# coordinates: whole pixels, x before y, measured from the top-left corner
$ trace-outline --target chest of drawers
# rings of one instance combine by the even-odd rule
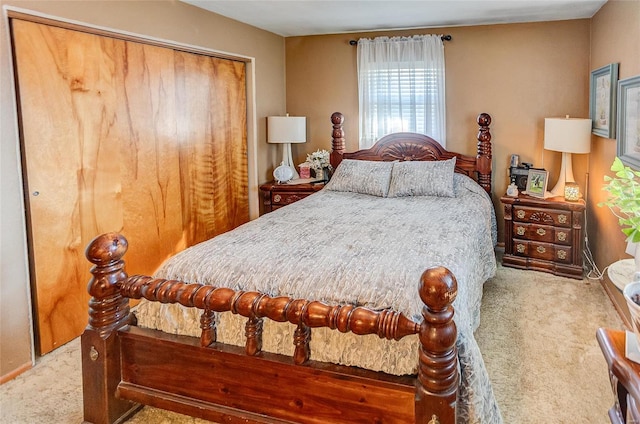
[[[505,252],[503,259],[503,265],[523,269],[530,269],[547,272],[566,277],[582,279],[583,271],[582,249],[584,212],[585,206],[584,201],[568,202],[561,197],[546,199],[536,198],[520,194],[517,198],[505,196],[500,199],[504,206]]]

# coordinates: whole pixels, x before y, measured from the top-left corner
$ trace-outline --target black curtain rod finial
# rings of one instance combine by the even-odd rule
[[[452,40],[452,36],[448,34],[446,35],[441,36],[441,40],[444,41],[450,41]],[[355,46],[357,45],[358,41],[356,40],[350,40],[349,43],[350,45]]]

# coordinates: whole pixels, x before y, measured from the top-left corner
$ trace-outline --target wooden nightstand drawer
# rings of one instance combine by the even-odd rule
[[[538,259],[563,263],[571,263],[572,259],[571,250],[571,246],[560,246],[549,243],[545,243],[522,240],[514,240],[514,254],[520,256],[528,257]]]
[[[267,213],[296,202],[320,190],[324,187],[324,184],[311,184],[307,183],[297,184],[287,184],[267,183],[260,186],[263,196],[264,212]]]
[[[543,210],[539,208],[534,208],[518,206],[514,206],[513,211],[513,221],[536,223],[539,224],[560,226],[567,227],[571,227],[571,211],[566,211],[549,209]]]
[[[572,239],[570,229],[558,228],[551,226],[544,226],[526,223],[514,222],[513,225],[513,234],[514,238],[553,243],[571,245]]]
[[[305,197],[309,196],[312,193],[301,193],[303,192],[295,193],[272,193],[272,206],[282,206],[290,204],[300,200]]]

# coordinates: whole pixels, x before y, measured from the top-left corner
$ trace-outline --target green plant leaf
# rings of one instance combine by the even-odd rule
[[[611,167],[611,170],[615,172],[616,172],[620,171],[624,169],[624,166],[622,162],[619,158],[620,157],[616,157]]]
[[[598,207],[607,206],[618,219],[618,223],[628,240],[636,242],[640,240],[640,171],[636,171],[624,165],[618,156],[616,157],[611,167],[611,171],[615,172],[615,177],[605,175],[603,180],[607,183],[601,189],[609,193],[606,200],[598,203]]]

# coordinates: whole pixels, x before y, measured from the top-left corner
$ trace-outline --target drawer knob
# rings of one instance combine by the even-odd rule
[[[543,236],[546,234],[546,230],[542,228],[538,228],[540,229],[536,229],[538,230],[536,231],[538,235]]]
[[[541,246],[538,246],[536,249],[538,253],[542,253],[541,254],[546,252],[546,251],[545,247]]]
[[[281,195],[277,194],[276,193],[273,197],[273,201],[276,202],[280,202],[281,200]]]
[[[559,232],[557,235],[558,240],[561,241],[566,241],[567,239],[567,233],[565,232]]]
[[[516,229],[516,233],[521,236],[525,234],[526,230],[524,227],[520,226],[519,225]]]
[[[563,250],[561,250],[557,252],[557,255],[559,259],[564,260],[567,258],[567,252]]]
[[[525,245],[521,244],[517,244],[516,247],[516,251],[519,253],[525,253],[526,247],[525,249]]]
[[[558,215],[558,219],[559,223],[563,224],[567,223],[567,215],[561,214],[562,215]]]
[[[521,219],[523,219],[524,218],[526,214],[525,215],[525,211],[521,210],[519,210],[516,212],[516,216]]]

